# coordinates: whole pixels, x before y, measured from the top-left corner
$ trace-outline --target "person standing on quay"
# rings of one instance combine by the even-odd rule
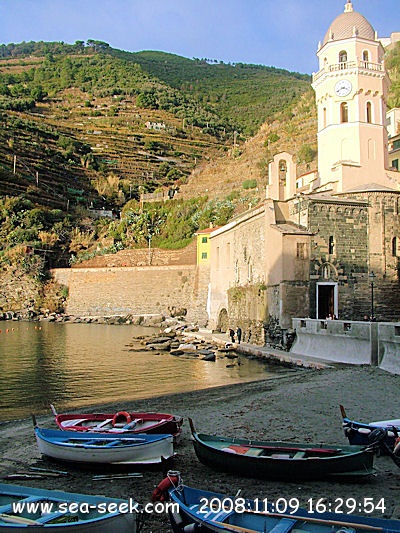
[[[239,345],[241,341],[242,331],[240,327],[237,327],[236,334],[238,343]]]

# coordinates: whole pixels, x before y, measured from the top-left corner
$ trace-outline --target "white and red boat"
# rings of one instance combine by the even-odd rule
[[[182,431],[183,417],[171,414],[147,412],[134,412],[120,411],[114,414],[108,413],[70,413],[58,414],[54,406],[50,406],[55,417],[55,421],[60,430],[82,432],[119,433],[171,434],[176,442]]]

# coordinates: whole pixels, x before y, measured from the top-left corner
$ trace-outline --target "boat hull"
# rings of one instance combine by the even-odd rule
[[[139,434],[118,436],[110,434],[73,434],[67,431],[45,429],[36,427],[35,431],[38,447],[41,454],[57,460],[80,463],[117,464],[155,464],[173,456],[173,435],[153,435]]]
[[[357,450],[349,450],[348,454],[325,458],[302,459],[271,457],[247,457],[243,455],[229,453],[206,444],[204,440],[205,435],[201,435],[200,440],[194,440],[194,446],[195,452],[200,462],[212,468],[235,474],[264,479],[286,479],[313,480],[336,476],[354,477],[372,475],[374,471],[374,451],[363,447],[355,447]],[[251,446],[256,443],[249,441],[240,441],[235,439],[235,445],[244,446]],[[262,442],[264,446],[288,445],[290,443]],[[227,447],[231,444],[232,440],[225,440]],[[341,449],[353,448],[353,446],[345,446]],[[303,446],[296,443],[296,447]],[[285,455],[277,453],[276,455]],[[303,445],[305,449],[308,447]]]
[[[384,441],[390,450],[394,449],[396,439],[396,435],[392,428],[395,427],[397,432],[400,434],[400,420],[390,420],[365,423],[348,418],[343,406],[340,406],[342,417],[342,426],[345,435],[351,445],[363,445],[367,446],[369,443],[369,435],[376,429],[381,428],[386,430],[386,436]],[[381,448],[382,453],[387,453],[384,447]]]
[[[259,503],[246,499],[238,499],[221,494],[180,485],[169,490],[171,501],[179,506],[179,512],[169,511],[170,522],[174,533],[181,533],[188,531],[197,531],[203,533],[228,532],[268,533],[272,531],[284,533],[293,529],[310,533],[335,533],[346,531],[354,533],[363,533],[370,528],[383,533],[398,533],[400,529],[400,521],[353,515],[345,515],[328,512],[310,514],[304,509],[300,509],[289,515],[274,513],[274,509],[270,505],[260,513]]]
[[[0,531],[24,532],[28,531],[35,533],[50,531],[78,533],[108,533],[113,530],[122,533],[135,533],[137,529],[137,516],[135,512],[123,512],[127,510],[132,510],[135,503],[113,498],[104,497],[33,488],[15,485],[0,484]],[[49,513],[38,510],[28,509],[26,505],[40,504],[42,502],[46,505],[52,504],[52,509]],[[18,512],[12,509],[13,504],[24,505],[24,509],[20,508]],[[107,511],[113,509],[112,512],[104,512],[103,509]]]
[[[345,445],[340,447],[287,442],[267,441],[251,441],[246,439],[230,438],[197,433],[191,419],[189,419],[195,452],[199,460],[205,465],[218,470],[250,477],[265,479],[312,480],[330,477],[362,477],[374,474],[373,464],[376,452],[376,447],[354,446]]]

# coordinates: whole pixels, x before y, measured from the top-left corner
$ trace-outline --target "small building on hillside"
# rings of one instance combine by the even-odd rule
[[[217,228],[211,227],[196,232],[195,235],[197,238],[197,265],[208,266],[210,265],[210,234]]]

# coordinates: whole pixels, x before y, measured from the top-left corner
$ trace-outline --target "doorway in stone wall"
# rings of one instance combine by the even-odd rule
[[[317,284],[317,291],[316,295],[317,303],[316,307],[317,311],[317,319],[325,319],[330,315],[334,315],[338,318],[338,293],[337,291],[338,287],[337,283],[322,282]]]
[[[219,314],[218,319],[217,329],[221,332],[226,332],[228,329],[228,314],[226,309],[222,309]]]

